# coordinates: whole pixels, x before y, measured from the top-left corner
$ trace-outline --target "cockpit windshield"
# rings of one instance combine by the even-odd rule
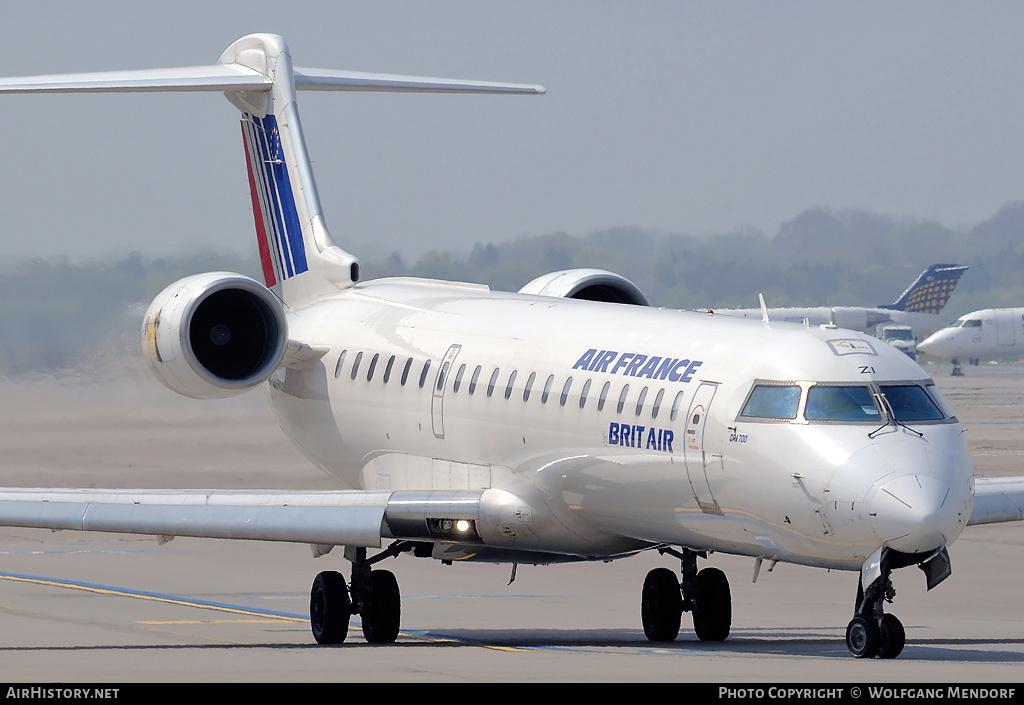
[[[905,385],[880,385],[880,390],[890,405],[897,421],[903,422],[937,420],[944,418],[943,412],[921,386],[913,384]]]
[[[847,386],[814,385],[809,389],[805,416],[808,421],[879,421],[881,417],[870,390],[867,385]]]
[[[801,394],[801,387],[794,385],[755,385],[741,413],[742,416],[764,419],[791,420],[796,418]]]
[[[982,327],[982,321],[979,319],[967,319],[961,318],[954,322],[949,326],[952,328],[958,328],[962,327],[971,328],[978,328]]]
[[[860,384],[796,382],[759,380],[750,391],[738,419],[758,422],[825,423],[884,423],[887,418],[902,423],[955,421],[955,416],[932,382],[864,383]]]

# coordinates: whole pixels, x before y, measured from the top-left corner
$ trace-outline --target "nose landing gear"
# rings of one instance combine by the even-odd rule
[[[903,625],[898,618],[891,614],[885,614],[878,620],[857,615],[848,625],[846,638],[849,651],[857,658],[872,658],[876,656],[885,659],[896,658],[902,651],[905,644],[905,633]]]
[[[873,582],[866,593],[858,583],[858,596],[855,616],[848,625],[846,635],[847,646],[851,654],[858,658],[873,658],[877,656],[884,659],[896,658],[903,650],[905,643],[905,631],[901,622],[895,615],[883,613],[883,603],[888,600],[891,604],[895,591],[889,578],[889,571],[885,571],[884,575]]]
[[[884,602],[891,603],[896,593],[890,578],[893,570],[916,564],[924,573],[928,590],[932,589],[951,575],[951,565],[947,549],[943,546],[926,555],[902,553],[883,546],[865,561],[858,584],[858,590],[853,619],[848,626],[846,636],[848,649],[856,658],[896,658],[902,651],[905,645],[905,630],[900,620],[893,615],[884,613]],[[864,582],[870,582],[867,590],[863,588]]]

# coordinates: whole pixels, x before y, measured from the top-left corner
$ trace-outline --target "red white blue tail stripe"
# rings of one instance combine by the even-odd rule
[[[263,119],[243,112],[242,131],[248,166],[248,174],[261,261],[266,285],[271,288],[278,283],[308,270],[308,266],[301,228],[287,166],[285,162],[276,116],[269,114]]]

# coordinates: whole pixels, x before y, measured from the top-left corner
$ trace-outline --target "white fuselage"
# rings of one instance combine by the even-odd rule
[[[933,551],[953,541],[966,523],[972,499],[971,464],[959,425],[954,418],[902,426],[880,422],[809,422],[802,417],[808,389],[815,383],[928,382],[921,368],[890,346],[847,330],[775,324],[671,310],[493,292],[482,286],[398,279],[370,282],[288,313],[290,335],[331,349],[321,360],[302,369],[281,369],[269,380],[270,400],[285,432],[311,460],[351,488],[391,490],[501,490],[522,506],[515,548],[581,557],[607,557],[662,543],[855,570],[882,544],[910,553]],[[740,416],[755,380],[800,386],[800,412],[794,419],[763,419]]]
[[[928,355],[945,359],[965,358],[972,359],[989,359],[1024,355],[1024,308],[988,309],[973,312],[961,317],[950,326],[935,333],[918,345],[918,350]]]

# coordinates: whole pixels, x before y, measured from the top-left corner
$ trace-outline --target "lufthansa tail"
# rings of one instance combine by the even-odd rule
[[[961,276],[969,267],[968,265],[948,264],[933,264],[921,273],[918,277],[901,295],[894,303],[881,305],[878,308],[916,313],[940,314],[954,290]]]
[[[251,34],[233,43],[214,66],[59,75],[0,79],[0,93],[55,92],[88,92],[221,91],[242,113],[241,128],[260,256],[266,286],[291,307],[359,281],[358,260],[334,244],[325,222],[296,107],[296,90],[544,94],[542,86],[314,69],[294,68],[284,38],[271,34]]]

